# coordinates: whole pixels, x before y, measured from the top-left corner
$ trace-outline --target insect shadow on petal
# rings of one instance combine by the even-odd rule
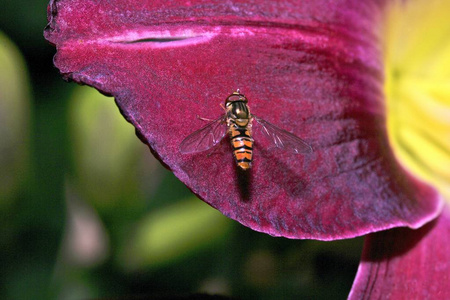
[[[252,134],[252,127],[255,120],[256,127],[269,142],[275,148],[296,154],[312,152],[312,147],[300,138],[250,113],[250,109],[248,105],[248,99],[238,90],[226,98],[224,107],[225,113],[215,120],[209,120],[208,124],[186,137],[181,143],[179,147],[180,152],[184,154],[191,154],[205,151],[220,143],[227,133],[229,137],[233,153],[237,168],[237,182],[242,199],[246,201],[250,199],[251,195],[251,177],[248,171],[252,166],[254,140]]]

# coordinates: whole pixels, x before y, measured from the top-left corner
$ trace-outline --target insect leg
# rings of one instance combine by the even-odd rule
[[[209,121],[207,122],[216,121],[213,119],[205,118],[201,117],[198,115],[196,115],[197,118],[203,121]]]

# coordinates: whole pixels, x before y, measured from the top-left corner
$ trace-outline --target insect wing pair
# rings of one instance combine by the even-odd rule
[[[184,139],[180,145],[180,152],[184,154],[196,153],[208,150],[216,145],[223,139],[227,132],[226,119],[226,115],[224,115],[213,121],[212,121],[202,128],[196,131]],[[262,132],[265,137],[269,140],[272,145],[279,149],[297,154],[304,153],[308,153],[312,152],[312,147],[300,138],[252,114],[252,119],[257,121],[258,131]]]

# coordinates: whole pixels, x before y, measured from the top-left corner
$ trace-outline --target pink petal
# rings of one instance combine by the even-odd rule
[[[293,238],[340,239],[398,226],[418,227],[436,216],[442,202],[435,190],[411,177],[397,163],[389,147],[386,134],[382,87],[383,69],[380,56],[377,25],[382,17],[383,1],[343,0],[339,1],[164,1],[120,0],[116,1],[62,0],[49,2],[49,24],[44,36],[58,48],[55,64],[66,78],[92,86],[114,97],[123,114],[135,126],[139,136],[174,174],[202,199],[228,216],[253,229],[274,235]],[[181,155],[178,147],[185,137],[206,124],[195,117],[218,118],[223,112],[219,105],[237,87],[247,95],[252,113],[306,140],[314,149],[313,154],[299,155],[267,150],[269,145],[255,133],[254,165],[247,179],[237,174],[229,145],[226,139],[212,150],[192,155]]]
[[[450,299],[450,210],[447,206],[441,216],[437,219],[416,230],[400,228],[372,234],[366,238],[361,262],[349,299]]]

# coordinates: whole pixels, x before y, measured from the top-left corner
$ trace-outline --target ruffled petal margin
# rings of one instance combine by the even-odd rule
[[[450,209],[448,205],[437,219],[416,230],[404,228],[398,228],[371,234],[366,238],[361,262],[349,298],[350,300],[369,299],[450,299]]]
[[[126,119],[134,125],[139,136],[163,163],[200,198],[226,215],[255,230],[278,236],[327,240],[347,238],[399,226],[419,227],[438,215],[442,201],[435,190],[407,173],[396,161],[387,139],[383,89],[383,68],[379,37],[384,1],[373,0],[305,1],[153,1],[131,0],[102,1],[86,0],[60,0],[49,2],[49,23],[44,36],[58,48],[55,64],[66,79],[93,86],[103,93],[113,96]],[[219,105],[237,87],[247,95],[252,113],[306,140],[314,149],[313,154],[297,155],[268,150],[268,144],[255,132],[254,164],[250,173],[244,176],[238,175],[227,139],[208,152],[184,156],[179,151],[179,145],[186,136],[205,124],[195,116],[215,118],[224,112]]]

